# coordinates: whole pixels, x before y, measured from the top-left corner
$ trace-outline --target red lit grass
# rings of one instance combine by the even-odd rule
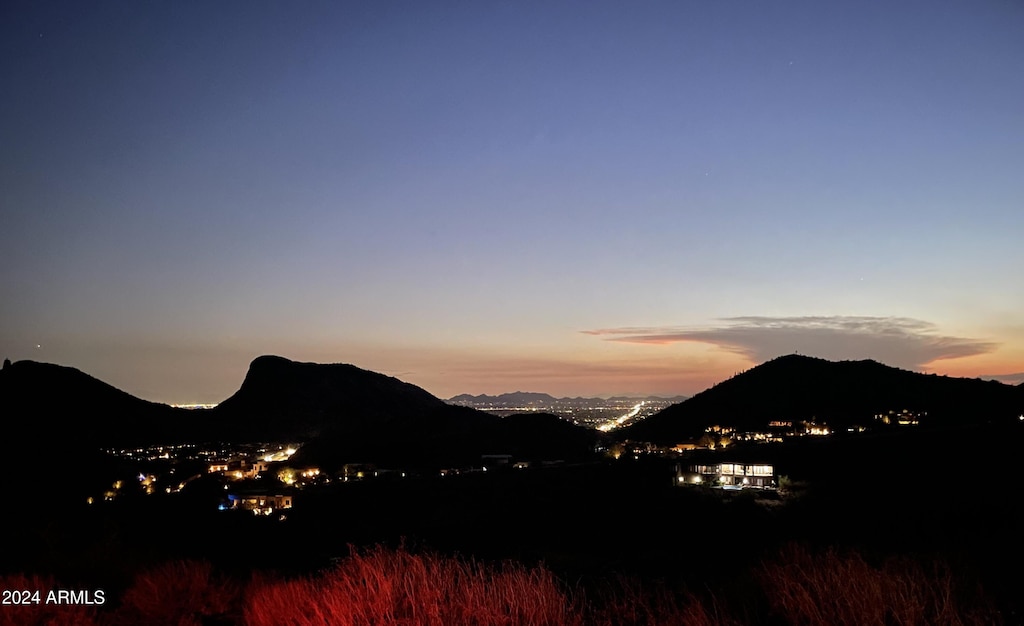
[[[874,566],[855,552],[813,551],[801,546],[789,546],[741,579],[748,581],[725,597],[707,592],[697,595],[665,585],[621,578],[590,585],[587,592],[564,584],[543,566],[529,567],[513,563],[489,564],[471,560],[376,547],[353,553],[332,569],[313,576],[287,580],[255,575],[242,593],[242,583],[216,574],[209,562],[175,561],[138,574],[127,591],[98,608],[77,606],[0,607],[0,626],[46,625],[91,626],[229,624],[251,626],[518,626],[734,626],[740,624],[955,626],[1001,623],[979,588],[966,587],[948,566],[938,561],[924,565],[908,559],[890,559]],[[52,579],[11,575],[1,580],[5,589],[60,589]]]
[[[875,568],[854,552],[842,554],[832,549],[818,555],[801,546],[790,546],[755,571],[753,596],[723,604],[711,593],[699,595],[629,579],[610,581],[586,597],[580,591],[567,589],[544,567],[526,568],[520,565],[488,566],[471,561],[376,548],[354,555],[320,577],[253,585],[247,597],[244,612],[246,626],[397,625],[409,626],[457,624],[471,626],[529,624],[536,625],[641,626],[732,626],[751,623],[794,624],[810,626],[856,625],[953,626],[1001,623],[1000,616],[990,609],[979,589],[962,589],[949,567],[938,561],[928,568],[908,559],[891,559]]]
[[[908,559],[889,559],[879,566],[871,566],[859,554],[852,552],[841,553],[832,548],[817,555],[800,546],[790,546],[782,550],[777,560],[763,565],[759,572],[759,581],[774,613],[790,624],[880,626],[890,625],[953,626],[1001,623],[998,614],[990,607],[980,589],[965,590],[945,563],[935,561],[927,567]]]
[[[362,625],[443,626],[454,624],[470,626],[531,624],[537,626],[582,625],[578,608],[550,571],[542,567],[530,568],[513,564],[490,566],[475,561],[416,554],[403,550],[389,550],[379,547],[354,554],[340,563],[336,568],[317,577],[258,585],[247,594],[243,622],[248,626],[349,626]]]

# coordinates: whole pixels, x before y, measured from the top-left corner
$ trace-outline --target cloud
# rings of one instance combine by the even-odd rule
[[[581,331],[611,341],[659,345],[683,342],[707,343],[741,355],[755,362],[761,362],[784,354],[799,353],[835,360],[852,359],[872,359],[891,365],[917,370],[937,360],[957,358],[992,352],[998,344],[975,339],[945,336],[937,333],[934,324],[917,319],[897,317],[837,316],[775,317],[748,316],[721,319],[722,325],[708,328],[656,327],[629,327]]]
[[[1014,385],[1024,383],[1024,372],[1016,372],[1018,373],[1000,374],[984,374],[977,377],[984,379],[993,380]]]

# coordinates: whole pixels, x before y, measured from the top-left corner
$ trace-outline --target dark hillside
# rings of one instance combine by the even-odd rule
[[[809,420],[826,423],[835,430],[855,425],[871,425],[875,414],[906,410],[923,413],[922,424],[937,426],[986,422],[1009,423],[1024,411],[1024,396],[1019,389],[998,382],[923,374],[890,367],[871,360],[835,362],[797,355],[789,355],[772,360],[716,385],[682,403],[674,405],[636,425],[617,431],[620,438],[670,444],[701,433],[708,426],[717,424],[743,430],[763,429],[772,420],[794,421]]]
[[[31,361],[18,361],[0,371],[0,407],[6,436],[29,444],[43,438],[47,447],[58,447],[92,445],[117,445],[147,442],[171,435],[171,424],[189,417],[189,412],[142,400],[73,368]]]
[[[372,421],[379,425],[433,414],[445,408],[446,404],[419,387],[388,376],[346,364],[323,364],[294,362],[278,356],[261,356],[253,361],[239,391],[212,410],[212,417],[226,436],[236,440],[289,439],[305,439],[332,430],[348,431],[357,422]]]

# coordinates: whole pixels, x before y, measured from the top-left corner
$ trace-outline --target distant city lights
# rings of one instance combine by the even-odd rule
[[[627,413],[621,416],[597,426],[597,430],[603,432],[607,432],[621,427],[637,416],[645,405],[645,401],[642,401],[637,404]]]

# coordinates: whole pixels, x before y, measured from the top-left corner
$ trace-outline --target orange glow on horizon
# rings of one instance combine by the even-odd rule
[[[962,378],[989,378],[998,377],[1003,382],[1010,384],[1018,384],[1024,381],[1024,351],[1016,351],[1022,354],[986,354],[956,359],[938,360],[928,364],[922,369],[923,372]]]

